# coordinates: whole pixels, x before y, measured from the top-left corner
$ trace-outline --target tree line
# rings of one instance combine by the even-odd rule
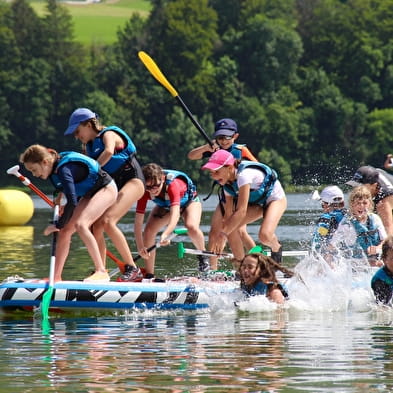
[[[138,58],[138,51],[143,50],[154,59],[208,134],[213,135],[215,121],[226,116],[235,119],[240,133],[238,141],[246,144],[257,157],[277,170],[284,185],[301,184],[342,183],[362,164],[381,166],[385,155],[393,146],[393,6],[392,0],[168,0],[151,0],[152,10],[147,19],[135,13],[118,32],[115,44],[82,46],[74,39],[72,18],[64,7],[54,0],[47,0],[47,14],[40,18],[26,0],[0,1],[0,124],[1,174],[18,160],[19,155],[29,144],[40,143],[61,150],[81,148],[73,138],[63,136],[71,112],[78,107],[88,107],[98,113],[104,125],[116,124],[126,130],[135,142],[140,163],[156,162],[164,167],[186,171],[201,185],[207,187],[211,181],[200,170],[201,162],[188,161],[186,152],[205,142],[173,97],[153,78]]]

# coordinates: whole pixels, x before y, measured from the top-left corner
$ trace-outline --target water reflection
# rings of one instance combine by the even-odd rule
[[[393,387],[392,367],[393,345],[393,311],[386,307],[377,307],[370,297],[370,290],[367,277],[359,278],[355,288],[347,284],[352,281],[352,272],[342,269],[330,274],[315,260],[304,259],[299,268],[306,285],[295,279],[290,286],[293,296],[284,308],[255,298],[236,307],[232,298],[223,298],[212,292],[213,305],[210,310],[196,312],[140,310],[96,316],[76,315],[51,315],[48,327],[44,329],[40,319],[22,315],[0,315],[0,346],[2,353],[0,360],[0,383],[4,391],[27,392],[93,392],[200,393],[321,392],[376,393],[391,391]],[[3,258],[0,267],[1,278],[14,273],[17,266],[22,266],[24,273],[36,276],[48,275],[50,241],[41,234],[51,216],[49,208],[36,209],[32,222],[31,233],[18,246],[13,236],[0,237],[1,253],[6,252],[9,257]],[[287,247],[301,248],[303,243],[308,241],[309,222],[319,214],[317,203],[314,207],[305,194],[290,200],[290,208],[284,219],[280,230]],[[195,273],[198,264],[192,255],[180,260],[176,257],[176,246],[160,248],[157,269],[158,274],[182,275]],[[82,245],[75,240],[66,269],[68,277],[83,277],[90,262]],[[133,240],[132,215],[121,223],[131,244]],[[323,281],[318,272],[323,273],[327,280]],[[22,238],[23,234],[15,234],[16,239]],[[207,228],[209,222],[205,220],[202,225]],[[23,261],[17,265],[12,259]]]
[[[49,336],[42,336],[39,322],[24,321],[2,322],[0,328],[3,343],[7,343],[8,350],[1,359],[0,383],[6,387],[11,379],[12,385],[18,391],[62,392],[169,392],[173,393],[226,392],[366,392],[388,391],[393,387],[391,362],[392,350],[392,328],[382,325],[373,327],[375,313],[350,314],[336,313],[293,315],[284,310],[269,313],[249,315],[244,313],[222,316],[209,314],[171,313],[152,314],[148,312],[118,317],[55,319]]]
[[[33,226],[0,226],[0,256],[2,265],[7,264],[7,269],[15,272],[19,271],[21,263],[26,264],[32,264],[34,260],[33,240],[34,228]]]

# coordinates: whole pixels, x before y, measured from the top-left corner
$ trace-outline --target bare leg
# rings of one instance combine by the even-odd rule
[[[106,272],[103,260],[96,240],[90,229],[93,223],[116,201],[117,191],[115,187],[108,185],[97,192],[92,198],[88,199],[82,198],[76,208],[72,218],[75,223],[75,228],[85,245],[94,263],[97,272]]]
[[[212,216],[211,221],[211,226],[209,234],[208,247],[209,250],[212,251],[212,244],[216,244],[217,238],[220,231],[222,227],[222,223],[223,217],[221,211],[220,205],[218,204]],[[210,257],[210,265],[212,270],[217,270],[218,266],[218,258],[216,257]]]
[[[54,274],[54,282],[62,281],[62,272],[67,258],[69,253],[71,242],[72,235],[75,231],[73,223],[70,226],[68,222],[67,225],[59,231],[58,236],[56,247],[56,260]]]
[[[188,231],[188,235],[196,248],[201,250],[205,250],[205,244],[204,235],[200,228],[200,223],[202,212],[202,207],[201,202],[194,201],[189,204],[185,210],[182,215],[183,220]]]
[[[157,216],[155,215],[161,210],[159,207],[155,206],[152,210],[147,220],[143,233],[143,241],[145,246],[150,247],[156,243],[156,237],[159,231],[168,223],[169,219],[169,213],[164,215],[163,217]],[[155,263],[156,249],[150,251],[148,259],[145,259],[145,264],[146,274],[154,274]]]
[[[144,187],[143,182],[139,179],[135,178],[128,181],[120,190],[115,205],[114,203],[94,225],[94,234],[97,240],[103,260],[105,261],[106,248],[104,236],[104,232],[106,232],[112,241],[114,245],[120,254],[124,263],[135,266],[127,240],[122,231],[118,228],[117,224],[120,220],[143,195],[144,191]]]
[[[279,200],[273,201],[266,207],[264,209],[263,221],[260,228],[259,233],[259,238],[262,244],[266,245],[271,248],[272,252],[278,252],[281,246],[275,233],[277,227],[281,218],[285,211],[287,206],[287,202],[286,198],[284,198]]]
[[[247,252],[256,245],[255,242],[252,237],[248,234],[247,229],[247,225],[243,225],[245,226],[242,226],[238,229],[239,235],[241,238],[241,240],[246,251]]]

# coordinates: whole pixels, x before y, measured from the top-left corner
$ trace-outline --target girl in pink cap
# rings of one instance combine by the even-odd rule
[[[193,149],[188,154],[189,159],[193,160],[209,158],[216,150],[223,149],[231,153],[236,159],[241,160],[257,161],[257,160],[248,148],[243,144],[236,143],[239,136],[237,124],[233,119],[227,118],[218,120],[215,124],[212,145],[206,144]],[[219,202],[211,218],[211,225],[209,233],[209,244],[215,243],[215,239],[219,231],[220,223],[222,220],[224,210],[222,205],[224,202],[221,191],[219,189],[218,194]],[[251,236],[247,233],[247,226],[244,226],[238,229],[242,242],[239,246],[247,251],[254,247],[255,243]],[[218,261],[218,257],[210,257],[210,265],[213,270],[217,270]],[[216,184],[214,181],[212,188]]]
[[[236,260],[240,261],[245,257],[239,246],[240,239],[238,235],[237,229],[244,225],[255,221],[263,217],[258,236],[261,243],[272,249],[271,257],[280,264],[282,260],[282,247],[275,233],[278,224],[287,206],[286,196],[274,170],[263,163],[251,161],[237,161],[233,155],[227,151],[221,149],[214,152],[202,169],[210,171],[210,176],[223,187],[225,195],[224,214],[219,235],[212,247],[211,251],[219,253],[224,248],[225,242],[228,239]]]

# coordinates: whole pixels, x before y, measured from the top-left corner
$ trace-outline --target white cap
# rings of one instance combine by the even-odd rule
[[[342,190],[337,186],[326,186],[322,191],[320,195],[321,201],[330,204],[336,203],[340,203],[344,202],[344,195]]]

